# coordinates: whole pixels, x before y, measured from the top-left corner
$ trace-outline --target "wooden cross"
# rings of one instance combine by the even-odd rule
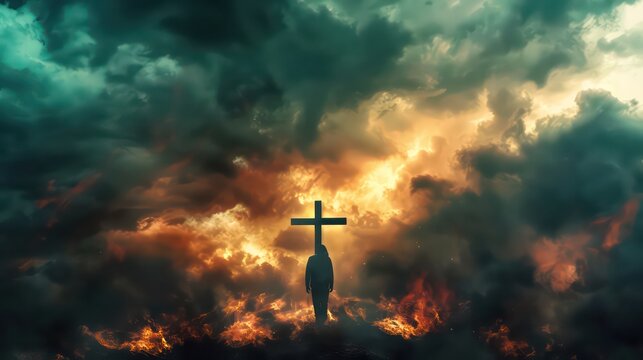
[[[315,206],[315,218],[291,218],[291,225],[315,225],[315,254],[319,254],[322,241],[322,225],[346,225],[348,220],[344,217],[338,218],[322,218],[322,201],[316,200],[314,204]]]

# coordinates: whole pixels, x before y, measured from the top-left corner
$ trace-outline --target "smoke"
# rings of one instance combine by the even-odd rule
[[[603,58],[588,59],[584,22],[597,19],[611,24],[621,1],[576,2],[443,2],[196,1],[120,1],[98,2],[7,1],[0,3],[0,226],[0,357],[10,359],[142,359],[154,356],[171,359],[228,358],[527,358],[638,358],[641,351],[641,233],[640,196],[643,183],[643,130],[636,102],[622,102],[603,89],[580,91],[572,108],[540,118],[544,93],[560,88],[560,77],[582,75]],[[316,199],[324,200],[324,216],[347,216],[349,226],[324,229],[324,240],[334,264],[336,285],[330,299],[329,327],[314,330],[312,307],[303,287],[304,266],[313,246],[313,229],[290,228],[288,218],[308,216]],[[601,45],[614,51],[619,38]]]

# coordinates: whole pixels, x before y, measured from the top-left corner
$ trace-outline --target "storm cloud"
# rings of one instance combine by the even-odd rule
[[[0,357],[11,359],[87,359],[140,358],[161,353],[168,358],[268,358],[335,357],[372,358],[636,358],[640,356],[643,287],[639,286],[642,227],[638,206],[643,185],[643,124],[637,100],[623,97],[623,92],[578,87],[586,77],[602,72],[611,58],[631,59],[640,53],[640,30],[594,35],[588,24],[619,27],[623,11],[638,5],[633,1],[289,1],[35,1],[0,1],[0,292]],[[312,229],[289,229],[288,218],[308,214],[317,198],[324,199],[325,214],[349,217],[349,227],[324,231],[339,280],[330,305],[336,321],[322,334],[311,329],[303,289],[303,266],[312,246]],[[432,305],[443,317],[428,331],[410,321],[416,332],[408,338],[374,325],[409,310],[413,300]],[[547,103],[575,97],[567,108]],[[516,352],[503,352],[502,341],[512,343]],[[156,347],[141,351],[140,339]]]

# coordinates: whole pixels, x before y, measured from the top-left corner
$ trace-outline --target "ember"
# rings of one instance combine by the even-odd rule
[[[510,333],[510,328],[499,319],[491,329],[482,329],[481,332],[484,337],[486,342],[497,347],[498,349],[504,356],[522,358],[530,358],[536,355],[535,349],[525,341],[521,340],[513,340],[509,337]]]

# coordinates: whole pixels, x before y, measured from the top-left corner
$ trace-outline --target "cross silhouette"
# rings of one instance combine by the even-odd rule
[[[344,217],[338,218],[322,218],[322,201],[317,200],[314,202],[315,208],[315,218],[291,218],[291,225],[315,225],[315,254],[318,254],[321,245],[322,237],[322,225],[346,225],[348,220]]]

